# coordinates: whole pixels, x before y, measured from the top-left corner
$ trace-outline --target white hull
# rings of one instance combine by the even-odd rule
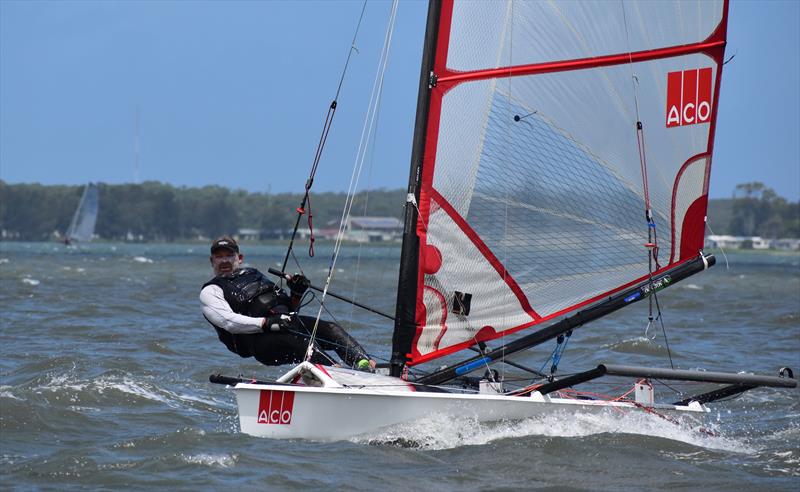
[[[640,405],[628,402],[615,402],[542,397],[538,393],[524,397],[493,394],[465,394],[418,392],[409,391],[408,384],[398,379],[365,374],[360,377],[367,381],[375,379],[371,388],[341,387],[332,377],[321,386],[309,386],[298,384],[261,384],[239,383],[234,388],[238,403],[241,431],[252,436],[287,439],[298,438],[321,440],[339,440],[377,431],[382,428],[436,414],[445,416],[470,418],[483,422],[515,420],[554,414],[568,416],[576,412],[625,411],[644,411]],[[709,410],[699,404],[687,406],[657,405],[652,407],[660,412],[705,413]],[[300,366],[286,376],[297,376],[298,370],[309,370],[310,365]]]

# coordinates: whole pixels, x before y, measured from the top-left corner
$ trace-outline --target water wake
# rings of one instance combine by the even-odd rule
[[[470,418],[454,418],[449,416],[435,415],[410,423],[396,425],[371,434],[363,435],[350,440],[358,444],[384,445],[431,450],[443,450],[466,446],[483,445],[504,439],[518,439],[532,437],[562,438],[573,439],[605,434],[641,436],[680,442],[704,449],[747,454],[751,454],[757,451],[745,443],[718,435],[712,436],[700,431],[695,422],[687,420],[674,424],[649,414],[627,414],[623,416],[619,413],[610,411],[599,413],[555,414],[516,421],[506,421],[482,423]]]

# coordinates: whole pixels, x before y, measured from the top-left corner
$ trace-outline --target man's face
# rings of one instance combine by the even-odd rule
[[[244,256],[233,251],[223,248],[215,251],[210,257],[210,261],[215,275],[219,275],[228,274],[239,268]]]

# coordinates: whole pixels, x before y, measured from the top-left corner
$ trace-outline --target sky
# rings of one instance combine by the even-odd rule
[[[256,192],[303,192],[326,114],[336,92],[362,8],[362,1],[144,1],[34,1],[0,0],[0,178],[9,183],[78,184],[95,181],[115,184],[151,180],[192,187],[216,184]],[[712,199],[730,197],[738,183],[761,181],[792,202],[800,199],[800,1],[731,2],[727,57],[735,56],[724,68],[710,195]],[[377,129],[373,165],[361,182],[360,188],[404,188],[407,182],[427,2],[408,0],[399,5]],[[348,188],[391,3],[378,0],[367,5],[342,88],[333,125],[314,185],[314,191],[343,191]]]

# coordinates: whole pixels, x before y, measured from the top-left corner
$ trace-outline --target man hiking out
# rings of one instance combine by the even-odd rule
[[[203,316],[216,330],[220,340],[231,351],[242,357],[252,357],[266,365],[279,365],[300,362],[304,360],[316,318],[296,315],[302,296],[311,284],[304,276],[297,274],[292,276],[288,283],[291,296],[256,269],[242,266],[244,258],[236,241],[227,235],[212,242],[210,260],[215,277],[203,286],[200,294]],[[319,319],[315,340],[315,349],[310,362],[331,365],[333,361],[323,351],[334,350],[346,365],[364,370],[374,369],[375,364],[358,343],[337,324]]]

